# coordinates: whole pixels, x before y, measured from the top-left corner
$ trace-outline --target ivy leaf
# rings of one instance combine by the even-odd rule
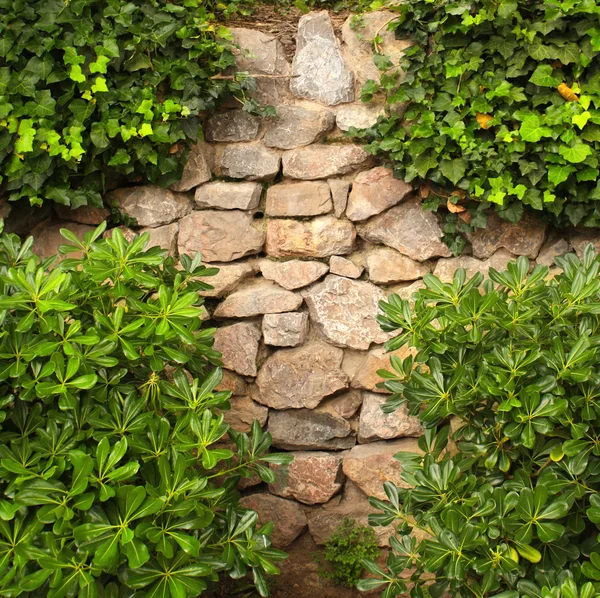
[[[107,66],[110,61],[109,57],[100,54],[94,62],[90,63],[89,67],[90,73],[96,74],[94,73],[107,74]]]
[[[592,154],[592,150],[590,146],[582,142],[579,142],[572,146],[562,145],[559,148],[559,154],[569,162],[572,163],[582,163],[586,158]]]
[[[46,118],[52,116],[55,112],[56,101],[53,99],[49,90],[41,90],[36,93],[35,99],[26,103],[25,108],[29,115],[38,117],[39,118]]]
[[[540,116],[536,115],[527,115],[524,119],[520,127],[519,132],[520,136],[523,141],[536,143],[544,137],[548,137],[552,135],[552,130],[548,127],[541,124]]]
[[[33,141],[37,132],[33,126],[33,120],[29,119],[24,119],[20,121],[18,129],[18,138],[15,144],[15,153],[20,154],[33,151]]]
[[[456,185],[464,176],[468,164],[466,160],[461,158],[458,158],[453,160],[442,160],[440,163],[440,169],[443,175],[453,183]]]
[[[573,116],[572,119],[573,124],[575,124],[580,128],[578,129],[583,129],[591,117],[591,113],[587,110],[580,114],[578,114]]]
[[[97,77],[95,81],[95,84],[92,85],[91,89],[93,93],[105,92],[109,91],[107,86],[106,83],[106,79],[103,77]]]
[[[567,180],[572,173],[576,171],[576,167],[565,165],[548,165],[548,180],[555,186]]]
[[[77,64],[73,64],[70,69],[69,76],[72,80],[78,83],[82,83],[86,81],[86,78],[82,71],[81,67]]]
[[[539,86],[546,87],[550,87],[554,88],[558,86],[562,81],[552,76],[553,70],[552,65],[543,65],[538,65],[538,66],[530,78],[529,81]]]
[[[427,151],[415,157],[415,168],[418,174],[423,178],[424,178],[429,170],[436,168],[438,164],[438,160],[436,156],[431,151]]]

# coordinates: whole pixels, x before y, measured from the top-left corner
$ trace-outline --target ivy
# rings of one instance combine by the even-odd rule
[[[242,74],[233,79],[213,78],[235,63],[230,33],[216,22],[212,1],[185,0],[0,0],[0,180],[12,200],[27,198],[34,205],[49,199],[75,208],[86,203],[100,205],[107,175],[121,174],[167,186],[180,178],[189,144],[201,136],[200,118],[225,94],[234,93],[241,97],[254,83]]]
[[[397,15],[389,25],[399,38],[408,38],[413,42],[396,66],[380,58],[381,82],[368,81],[362,90],[364,102],[383,92],[389,106],[408,103],[403,118],[393,111],[366,132],[353,132],[370,140],[369,151],[388,158],[398,176],[426,187],[426,193],[434,192],[427,205],[436,208],[458,194],[470,211],[457,220],[455,216],[447,221],[446,233],[463,233],[482,223],[481,214],[493,209],[510,222],[519,220],[525,208],[543,212],[558,226],[579,225],[600,226],[598,166],[600,147],[600,5],[595,0],[416,0],[400,3],[394,0],[385,6]]]

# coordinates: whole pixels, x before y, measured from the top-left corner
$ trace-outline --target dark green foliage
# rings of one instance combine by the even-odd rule
[[[34,203],[50,200],[75,207],[88,203],[100,205],[105,176],[109,170],[168,186],[180,177],[185,155],[178,157],[188,143],[201,136],[199,117],[223,94],[240,94],[254,83],[240,74],[237,80],[211,78],[234,64],[229,31],[215,22],[213,3],[195,0],[0,0],[0,175],[13,201],[24,196]]]
[[[354,587],[363,573],[362,559],[374,559],[379,555],[379,551],[374,531],[369,527],[356,525],[355,520],[345,517],[337,529],[326,542],[323,553],[319,553],[315,557],[320,566],[319,575],[326,579],[330,579],[339,584],[349,587]]]
[[[416,584],[410,594],[416,598],[442,595],[511,598],[549,596],[571,596],[595,596],[600,592],[600,545],[597,538],[600,521],[600,374],[597,368],[600,348],[600,259],[589,245],[581,260],[573,254],[555,260],[564,272],[549,280],[547,267],[537,266],[530,272],[526,257],[510,263],[506,272],[491,270],[487,282],[480,273],[467,282],[464,269],[458,271],[450,285],[429,274],[424,279],[426,288],[417,293],[414,308],[394,294],[382,306],[381,327],[399,334],[386,345],[390,350],[408,343],[419,352],[403,361],[391,356],[392,372],[381,371],[384,387],[393,393],[383,409],[389,413],[406,403],[409,413],[419,416],[427,432],[418,442],[423,454],[400,453],[395,457],[403,463],[403,480],[413,488],[407,490],[385,483],[388,502],[372,498],[371,504],[382,511],[369,519],[375,525],[398,524],[399,536],[392,539],[388,579],[373,562],[367,568],[381,578],[360,583],[362,588],[380,586],[386,598],[402,594],[406,587],[403,575]],[[419,539],[408,534],[412,528],[420,530]],[[553,589],[550,594],[539,589],[545,586]]]
[[[372,136],[371,151],[389,157],[398,176],[410,181],[428,181],[437,196],[430,195],[430,206],[436,207],[457,192],[469,198],[473,226],[485,226],[484,212],[492,208],[511,221],[519,220],[526,206],[546,213],[558,226],[582,223],[589,227],[600,225],[598,166],[600,146],[600,5],[594,0],[418,0],[399,3],[393,0],[386,4],[399,15],[390,26],[400,38],[410,38],[414,43],[400,63],[407,76],[400,84],[400,75],[386,56],[375,56],[382,73],[381,86],[370,80],[363,90],[363,100],[383,91],[390,105],[409,101],[404,119],[394,116],[383,119],[366,136]],[[447,232],[453,234],[470,228],[453,215]],[[558,88],[562,83],[576,92],[577,101],[567,101]]]
[[[252,571],[259,593],[267,595],[265,575],[278,572],[273,563],[286,555],[269,547],[270,524],[257,530],[257,513],[239,508],[236,487],[240,477],[257,473],[264,481],[274,481],[268,462],[289,462],[288,455],[268,454],[271,437],[255,425],[250,436],[229,430],[220,411],[228,408],[229,393],[214,390],[220,380],[219,355],[212,348],[214,329],[201,329],[199,289],[209,288],[201,279],[216,272],[201,265],[199,258],[180,257],[180,268],[157,247],[145,250],[149,237],[145,234],[128,243],[117,228],[110,239],[102,239],[104,224],[80,242],[70,231],[62,231],[70,245],[61,246],[61,253],[81,252],[48,269],[54,260],[41,261],[30,252],[32,238],[22,244],[15,235],[0,236],[0,595],[8,597],[84,598],[133,596],[186,598],[198,596],[223,573],[237,579]]]

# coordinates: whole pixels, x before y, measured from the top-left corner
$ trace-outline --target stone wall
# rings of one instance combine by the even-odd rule
[[[294,63],[289,64],[278,41],[262,32],[234,29],[235,40],[246,50],[238,55],[238,67],[258,76],[257,97],[276,107],[277,117],[264,120],[235,108],[212,117],[206,124],[206,141],[195,146],[182,180],[170,190],[144,186],[116,189],[105,200],[137,222],[136,232],[149,231],[152,242],[174,254],[202,252],[205,261],[221,269],[216,277],[207,280],[215,289],[204,293],[212,320],[219,326],[214,347],[222,353],[225,372],[223,386],[233,391],[232,410],[225,416],[234,428],[246,431],[255,418],[272,434],[274,448],[293,451],[296,460],[285,470],[277,466],[278,481],[268,488],[258,485],[247,488],[243,503],[257,510],[263,520],[276,520],[275,544],[296,556],[283,566],[288,577],[278,584],[275,596],[342,596],[318,579],[309,553],[315,542],[322,543],[346,515],[366,524],[369,495],[385,498],[381,484],[388,479],[399,483],[400,466],[392,457],[398,451],[416,449],[421,425],[403,410],[387,416],[379,409],[387,397],[378,386],[377,370],[390,366],[382,345],[388,337],[377,324],[378,303],[393,291],[408,299],[429,271],[448,281],[457,267],[486,273],[490,266],[501,269],[518,254],[552,266],[554,256],[582,246],[586,236],[576,232],[566,238],[553,237],[542,223],[527,217],[518,226],[492,219],[487,230],[471,235],[471,254],[454,259],[440,239],[442,230],[435,214],[423,211],[411,188],[342,134],[352,126],[365,127],[374,122],[383,109],[377,104],[361,105],[358,92],[365,80],[379,76],[372,61],[369,39],[391,18],[383,12],[366,15],[364,29],[357,33],[347,21],[338,40],[326,12],[308,14],[300,20]],[[55,217],[35,229],[37,251],[50,255],[61,241],[58,231],[65,223],[80,235],[110,215],[108,210],[84,208],[70,212],[58,206]],[[407,44],[382,30],[382,51],[396,58]],[[391,529],[376,528],[380,545],[387,545]],[[290,546],[300,536],[302,551]]]

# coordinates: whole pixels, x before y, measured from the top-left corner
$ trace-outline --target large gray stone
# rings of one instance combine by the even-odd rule
[[[339,220],[331,216],[322,216],[308,221],[273,219],[267,221],[266,238],[266,253],[271,257],[277,258],[286,257],[304,257],[323,258],[338,255],[349,254],[352,250],[356,236],[356,232],[352,223],[346,220]]]
[[[259,267],[264,278],[271,280],[283,287],[289,290],[293,290],[307,286],[325,275],[329,269],[327,265],[317,261],[313,261],[291,260],[283,262],[264,259],[259,262]]]
[[[373,283],[380,284],[390,284],[398,282],[409,281],[415,280],[423,277],[430,272],[430,267],[425,263],[418,262],[400,253],[394,249],[381,246],[370,249],[366,254],[366,266],[369,273],[369,278]]]
[[[352,280],[334,275],[328,275],[324,282],[315,285],[305,293],[306,302],[309,307],[311,318],[328,340],[338,346],[359,349],[368,349],[371,343],[382,343],[390,338],[390,334],[382,331],[376,318],[379,313],[379,301],[385,300],[385,295],[382,290],[368,282]]]
[[[279,350],[271,355],[261,367],[256,381],[260,391],[260,402],[274,409],[304,408],[313,409],[320,403],[323,398],[347,387],[349,381],[348,376],[340,369],[344,352],[321,341],[314,341],[298,348]]]
[[[218,328],[215,333],[213,349],[221,353],[221,359],[224,367],[237,373],[244,376],[256,376],[257,372],[257,359],[259,344],[261,337],[261,333],[257,326],[251,323],[242,322],[227,326]]]
[[[319,139],[336,124],[333,112],[327,110],[309,109],[299,106],[289,106],[281,105],[276,108],[276,116],[269,120],[263,142],[266,146],[287,150],[311,144]]]
[[[253,210],[257,208],[260,202],[262,190],[262,184],[253,182],[239,182],[235,183],[220,181],[216,181],[205,184],[195,190],[195,202],[198,207],[204,209],[208,208],[223,209]]]
[[[186,164],[184,166],[182,178],[171,186],[171,190],[178,192],[186,192],[210,180],[212,176],[211,171],[211,164],[213,160],[213,151],[210,145],[203,142],[198,142],[190,148]]]
[[[500,271],[504,271],[508,263],[517,258],[504,249],[500,249],[489,258],[485,260],[479,260],[470,256],[461,256],[445,259],[440,259],[437,264],[433,273],[436,276],[443,282],[452,282],[456,269],[463,268],[466,270],[467,279],[471,278],[477,273],[482,273],[486,279],[489,269],[493,268]]]
[[[206,129],[206,133],[208,141],[223,142],[239,142],[255,140],[259,135],[261,122],[260,118],[240,109],[241,110],[234,110],[214,115],[208,121]]]
[[[362,265],[355,263],[349,259],[344,258],[340,256],[332,256],[330,259],[330,273],[349,278],[356,279],[360,277],[364,269]]]
[[[357,169],[366,167],[372,160],[371,156],[359,145],[349,144],[318,144],[287,151],[283,153],[283,172],[284,176],[295,179],[310,180],[324,179],[348,173]]]
[[[412,189],[410,185],[401,180],[394,178],[392,170],[381,166],[358,174],[353,183],[346,210],[346,215],[350,220],[357,221],[365,220],[399,203],[408,196]]]
[[[423,261],[436,257],[448,257],[452,254],[449,249],[441,240],[443,232],[435,214],[429,211],[424,211],[419,201],[414,197],[363,223],[359,223],[357,227],[358,233],[363,239],[376,243],[381,243],[395,249],[414,260]]]
[[[194,254],[201,251],[204,261],[229,262],[261,251],[264,243],[264,233],[253,226],[253,218],[242,211],[234,210],[225,212],[221,211],[206,210],[201,212],[195,212],[180,220],[179,245],[179,253]]]
[[[417,417],[409,416],[405,405],[390,414],[385,414],[381,409],[387,398],[380,394],[365,392],[363,396],[363,402],[361,410],[359,426],[359,442],[366,443],[382,440],[387,440],[402,437],[420,437],[423,433],[423,429]]]
[[[292,74],[291,91],[297,97],[314,100],[329,105],[334,105],[354,101],[354,75],[345,62],[338,42],[335,36],[329,15],[327,11],[315,13],[310,13],[300,18],[298,29],[296,52],[292,65]]]
[[[263,279],[257,279],[250,282],[228,296],[214,311],[214,318],[242,318],[271,313],[279,313],[293,311],[301,305],[302,297],[271,282]]]
[[[271,186],[267,191],[265,212],[268,216],[285,217],[314,216],[326,214],[332,211],[332,204],[329,185],[323,181],[304,181],[300,182],[279,184]]]
[[[367,352],[361,360],[356,363],[352,378],[351,387],[362,389],[380,393],[388,393],[388,391],[377,386],[384,380],[376,373],[381,370],[393,371],[390,361],[391,355],[403,361],[410,355],[414,355],[417,352],[405,345],[394,351],[388,352],[382,347],[377,347]],[[348,372],[347,367],[342,368]]]
[[[108,209],[101,207],[97,207],[90,205],[86,205],[73,209],[65,205],[53,202],[54,211],[61,220],[94,226],[97,226],[104,221],[109,219],[111,214]],[[5,203],[0,203],[0,217],[6,219],[10,212],[10,206]]]
[[[350,182],[340,179],[329,179],[328,183],[330,187],[334,208],[334,213],[337,218],[341,217],[346,209],[350,187]]]
[[[379,117],[385,115],[385,108],[379,104],[367,103],[369,104],[352,104],[339,106],[336,111],[336,124],[340,130],[346,132],[351,128],[362,129],[367,129],[376,124]]]
[[[546,242],[539,252],[536,260],[536,264],[543,265],[550,267],[554,264],[555,258],[563,255],[569,252],[569,244],[564,238],[555,238]]]
[[[272,180],[279,172],[281,160],[279,152],[269,149],[258,143],[238,143],[218,147],[216,154],[216,165],[219,175],[236,179],[257,180]]]
[[[250,396],[235,396],[230,399],[231,409],[223,412],[225,421],[236,431],[248,433],[251,429],[252,423],[256,420],[262,427],[266,424],[269,414],[267,408],[254,402]]]
[[[179,225],[176,221],[174,223],[154,228],[149,227],[139,230],[139,234],[148,233],[149,237],[147,248],[157,246],[168,251],[168,255],[174,255],[177,248]]]
[[[217,274],[213,276],[209,276],[202,278],[202,282],[210,285],[214,288],[210,290],[200,290],[198,295],[206,297],[222,297],[233,291],[242,281],[256,272],[256,267],[254,263],[248,262],[240,262],[242,263],[224,264],[215,264],[205,263],[204,265],[209,268],[219,268]]]
[[[280,411],[272,410],[269,417],[268,431],[273,439],[273,446],[281,449],[292,450],[336,450],[352,448],[356,442],[352,427],[347,420],[333,413],[318,409],[296,409]]]
[[[307,313],[293,312],[292,313],[270,314],[265,314],[262,323],[262,330],[265,344],[270,346],[289,347],[293,347],[301,345],[306,338],[308,332],[309,322]]]
[[[146,227],[156,227],[171,223],[189,214],[192,210],[192,204],[190,199],[187,195],[178,193],[156,186],[138,186],[140,187],[121,188],[109,193],[107,203],[116,207],[130,218],[134,219],[139,226]]]

